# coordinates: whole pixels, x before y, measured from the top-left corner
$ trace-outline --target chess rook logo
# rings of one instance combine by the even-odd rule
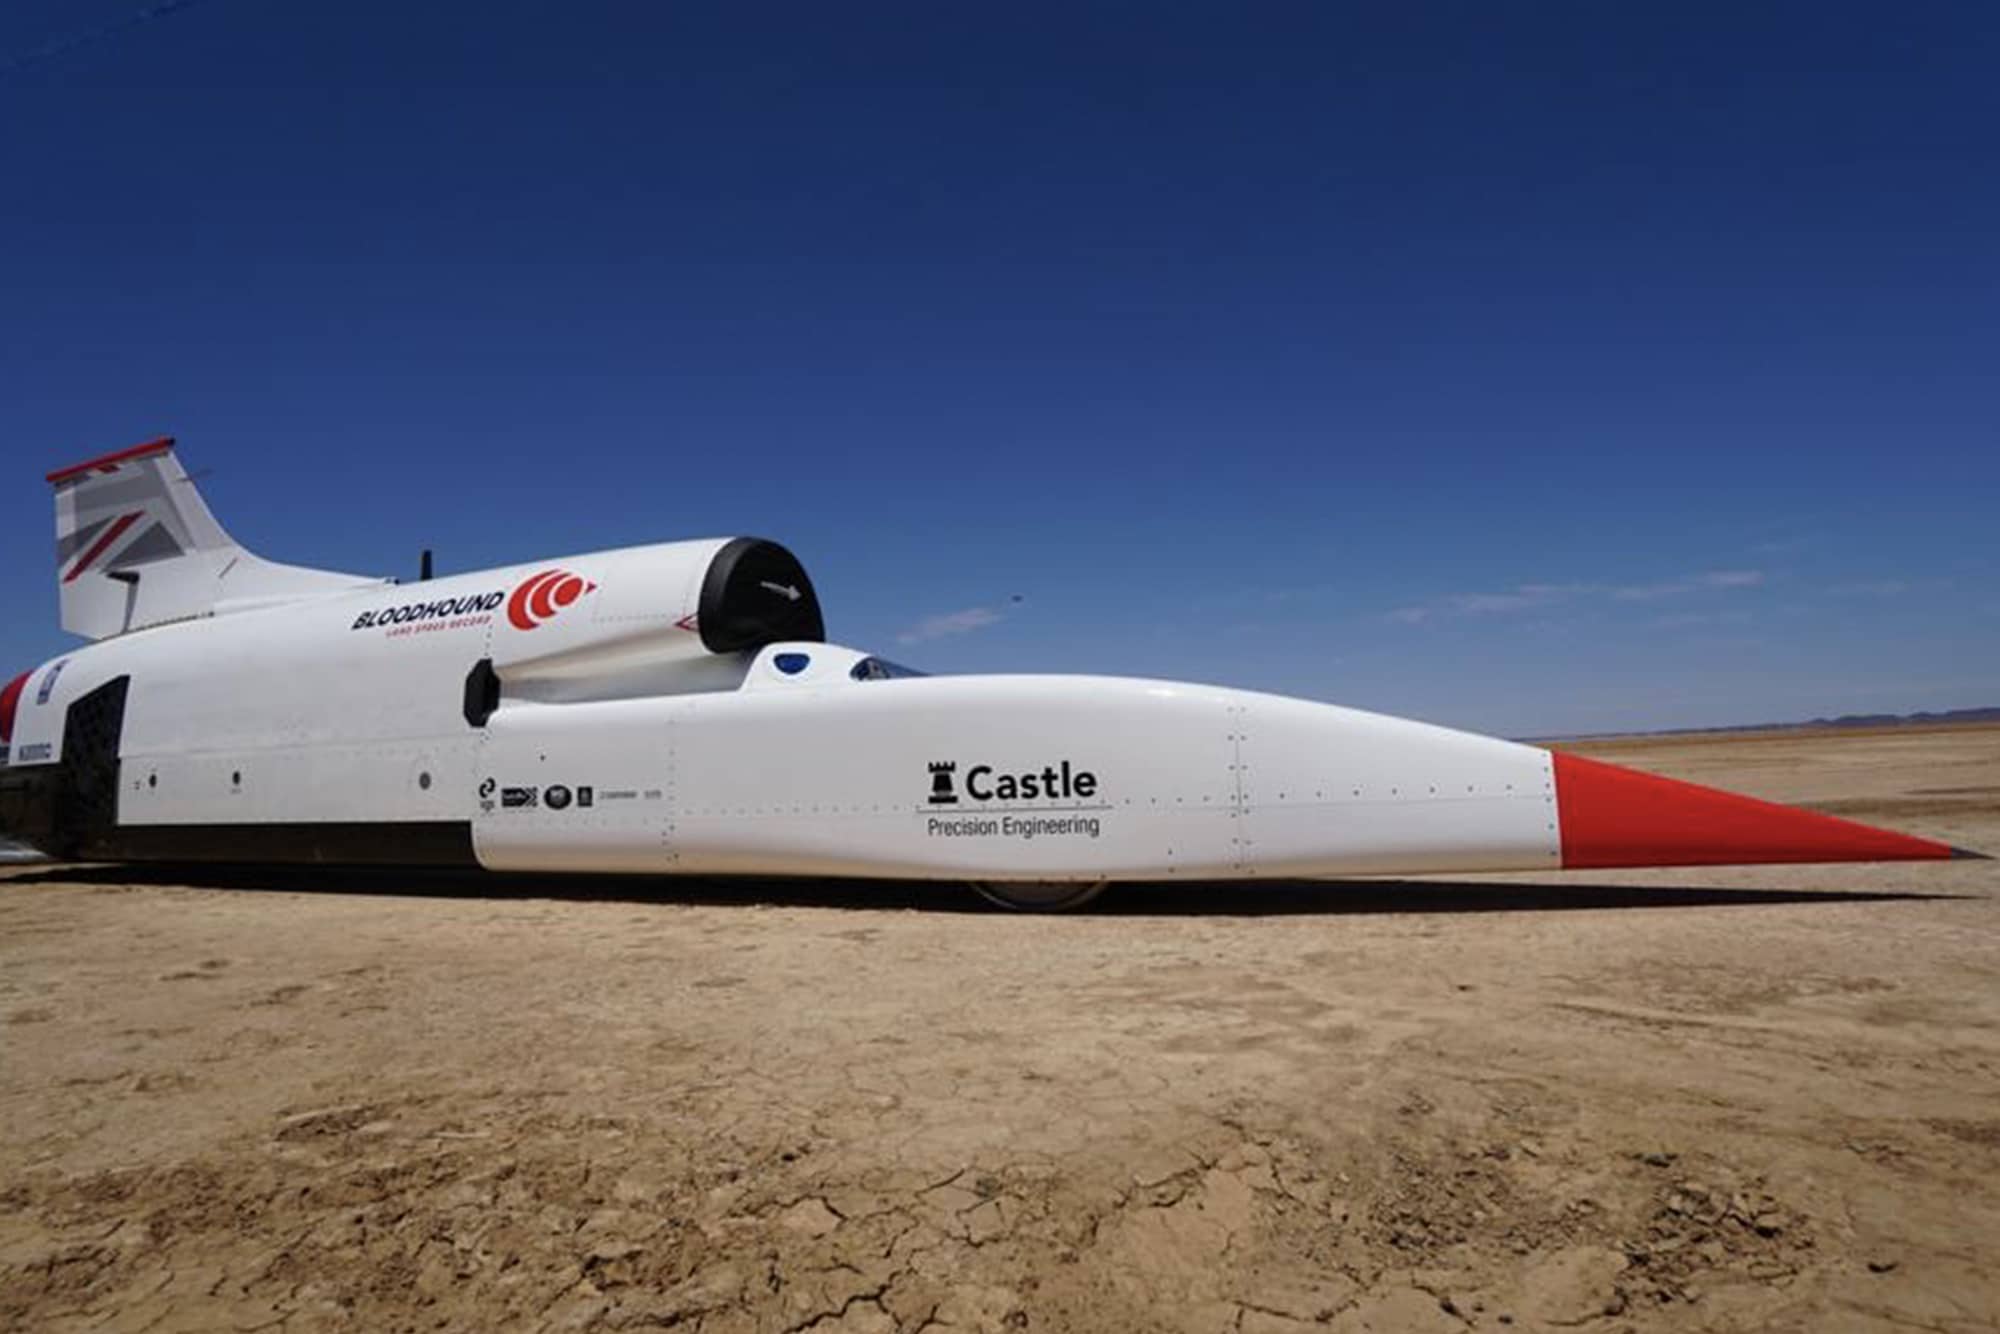
[[[929,798],[930,804],[957,804],[958,798],[953,788],[953,774],[957,767],[955,761],[930,762],[929,769],[932,776],[931,792]]]

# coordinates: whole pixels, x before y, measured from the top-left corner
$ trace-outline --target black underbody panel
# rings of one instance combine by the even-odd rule
[[[78,698],[67,710],[61,763],[0,768],[0,831],[61,860],[174,862],[245,865],[389,866],[476,869],[470,821],[374,822],[309,822],[127,825],[118,823],[119,752],[129,678],[120,676]]]
[[[90,856],[94,859],[252,865],[325,865],[477,868],[469,821],[362,823],[320,822],[118,826]]]

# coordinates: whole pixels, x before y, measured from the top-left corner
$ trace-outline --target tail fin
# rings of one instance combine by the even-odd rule
[[[176,456],[172,438],[162,438],[48,474],[55,491],[58,578],[63,629],[96,640],[151,625],[342,592],[388,581],[268,562],[239,546],[218,524]]]

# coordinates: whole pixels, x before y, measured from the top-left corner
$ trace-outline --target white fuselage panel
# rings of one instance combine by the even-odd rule
[[[474,824],[478,858],[490,868],[1042,879],[1280,876],[1554,867],[1560,861],[1549,758],[1542,750],[1360,712],[1228,689],[1116,678],[989,676],[831,684],[501,711],[480,757],[485,795]]]

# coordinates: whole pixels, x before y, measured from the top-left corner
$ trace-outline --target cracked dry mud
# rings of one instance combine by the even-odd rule
[[[1515,1330],[1986,1330],[2000,1322],[2000,861],[1931,865],[1126,890],[1089,915],[1039,919],[976,911],[954,887],[659,884],[246,874],[184,879],[111,870],[20,868],[0,883],[0,1328],[32,1330],[435,1329],[1420,1331]],[[1627,743],[1586,748],[1610,758],[2000,851],[2000,730]]]

